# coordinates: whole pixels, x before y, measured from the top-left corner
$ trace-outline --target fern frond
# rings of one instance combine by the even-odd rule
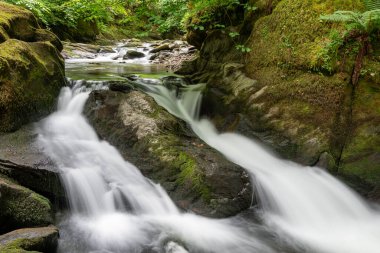
[[[337,11],[332,14],[328,15],[324,15],[320,16],[320,19],[325,21],[332,22],[343,22],[347,23],[354,22],[359,22],[360,18],[360,14],[352,11]]]
[[[371,33],[371,31],[380,29],[380,9],[375,9],[377,10],[368,11],[363,13],[362,16],[362,22],[364,27],[366,28],[367,32]]]
[[[366,10],[370,11],[380,9],[380,0],[363,0],[364,4],[366,8]]]

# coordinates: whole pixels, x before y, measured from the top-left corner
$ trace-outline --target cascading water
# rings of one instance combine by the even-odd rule
[[[146,91],[162,106],[174,115],[188,122],[196,134],[208,144],[223,154],[231,161],[245,168],[255,179],[258,196],[262,209],[262,216],[265,223],[275,232],[291,241],[300,242],[312,252],[329,253],[380,253],[380,212],[373,209],[355,193],[339,181],[320,168],[304,167],[297,164],[279,159],[267,152],[263,147],[251,140],[238,134],[230,133],[219,134],[209,120],[198,120],[197,113],[201,98],[201,93],[199,86],[183,91],[179,100],[176,96],[177,91],[171,91],[162,86],[149,86],[141,84]]]
[[[39,130],[39,142],[47,153],[55,162],[60,170],[71,208],[71,215],[61,223],[61,241],[59,251],[63,253],[107,252],[173,252],[234,252],[239,253],[254,252],[267,253],[276,252],[255,238],[255,228],[246,229],[241,226],[236,225],[236,220],[214,220],[190,214],[181,213],[172,202],[165,191],[158,185],[143,177],[137,168],[123,159],[116,149],[104,141],[99,140],[95,132],[81,113],[91,88],[83,87],[81,82],[77,82],[72,89],[68,87],[63,88],[59,97],[58,110],[43,121]],[[98,82],[94,88],[102,89]]]

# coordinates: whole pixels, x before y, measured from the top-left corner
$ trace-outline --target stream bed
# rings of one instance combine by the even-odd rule
[[[146,57],[137,61],[124,61],[114,55],[120,53],[116,46],[115,53],[103,54],[93,59],[73,59],[66,62],[66,76],[72,80],[72,87],[63,88],[60,95],[57,110],[41,123],[39,134],[39,142],[59,167],[70,204],[70,213],[60,214],[60,232],[59,253],[181,253],[185,252],[202,253],[250,253],[380,253],[380,216],[378,211],[346,186],[321,169],[301,166],[291,162],[282,160],[269,153],[257,143],[243,136],[232,133],[218,133],[208,119],[199,119],[196,108],[201,102],[201,89],[186,89],[179,98],[177,92],[160,85],[151,86],[142,84],[142,88],[173,115],[187,122],[197,136],[231,161],[246,169],[254,180],[260,207],[254,207],[234,217],[223,219],[212,219],[180,211],[161,186],[144,177],[134,165],[124,160],[116,149],[108,143],[100,139],[82,114],[83,108],[90,92],[95,89],[107,89],[105,81],[120,80],[122,75],[137,74],[145,78],[159,78],[171,74],[161,65],[150,64]],[[99,81],[85,88],[80,80]]]

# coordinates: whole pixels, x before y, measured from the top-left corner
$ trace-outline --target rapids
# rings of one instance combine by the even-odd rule
[[[82,113],[83,108],[91,88],[81,86],[82,82],[77,82],[73,88],[66,87],[62,89],[58,103],[58,110],[43,121],[39,130],[39,143],[59,167],[71,209],[71,214],[65,218],[61,225],[63,229],[59,252],[116,252],[213,252],[217,253],[224,252],[260,252],[267,253],[276,252],[254,237],[254,226],[249,229],[236,225],[236,221],[227,219],[221,220],[210,219],[188,213],[181,213],[170,199],[162,187],[145,178],[135,166],[124,160],[116,149],[106,142],[99,139],[93,129],[87,122]],[[91,89],[98,89],[103,88],[98,86]]]
[[[380,212],[342,183],[322,169],[314,167],[305,167],[276,157],[255,141],[235,133],[219,133],[208,119],[199,119],[199,110],[202,97],[203,84],[186,87],[178,93],[159,85],[140,84],[140,88],[152,96],[157,102],[172,114],[188,123],[196,135],[231,161],[246,169],[252,177],[259,205],[245,214],[227,219],[211,219],[179,211],[163,188],[143,176],[135,166],[122,158],[118,151],[108,143],[100,139],[82,114],[83,108],[90,92],[95,89],[105,89],[101,81],[92,82],[92,87],[86,88],[82,81],[72,81],[72,87],[64,87],[60,93],[57,111],[41,122],[39,129],[38,143],[58,166],[70,205],[70,213],[60,215],[60,234],[59,253],[181,253],[185,252],[202,253],[296,253],[380,253]],[[101,55],[95,60],[72,60],[65,63],[71,76],[82,77],[83,70],[87,70],[90,78],[108,79],[135,67],[144,72],[161,74],[161,69],[145,63],[145,58],[139,65],[120,65],[115,58],[118,51],[112,55]]]

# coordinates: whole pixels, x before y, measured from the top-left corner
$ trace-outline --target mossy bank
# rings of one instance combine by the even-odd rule
[[[333,173],[343,178],[358,191],[367,196],[375,198],[379,197],[380,176],[379,157],[380,132],[379,127],[380,113],[378,109],[380,96],[379,34],[372,37],[372,48],[364,59],[364,63],[358,85],[352,85],[352,74],[358,50],[358,44],[355,40],[335,45],[337,39],[342,39],[346,28],[343,24],[332,24],[321,21],[319,16],[339,10],[363,11],[364,6],[361,1],[341,1],[323,0],[317,1],[287,0],[275,1],[253,0],[249,3],[259,8],[254,13],[247,13],[241,25],[223,30],[210,31],[202,46],[199,59],[185,65],[181,72],[190,74],[194,82],[207,82],[208,86],[203,112],[214,119],[219,128],[223,130],[234,130],[261,140],[273,148],[283,157],[308,165],[316,165],[328,168]],[[252,50],[244,54],[236,50],[237,41],[229,36],[229,31],[238,31],[241,35],[241,42]]]

